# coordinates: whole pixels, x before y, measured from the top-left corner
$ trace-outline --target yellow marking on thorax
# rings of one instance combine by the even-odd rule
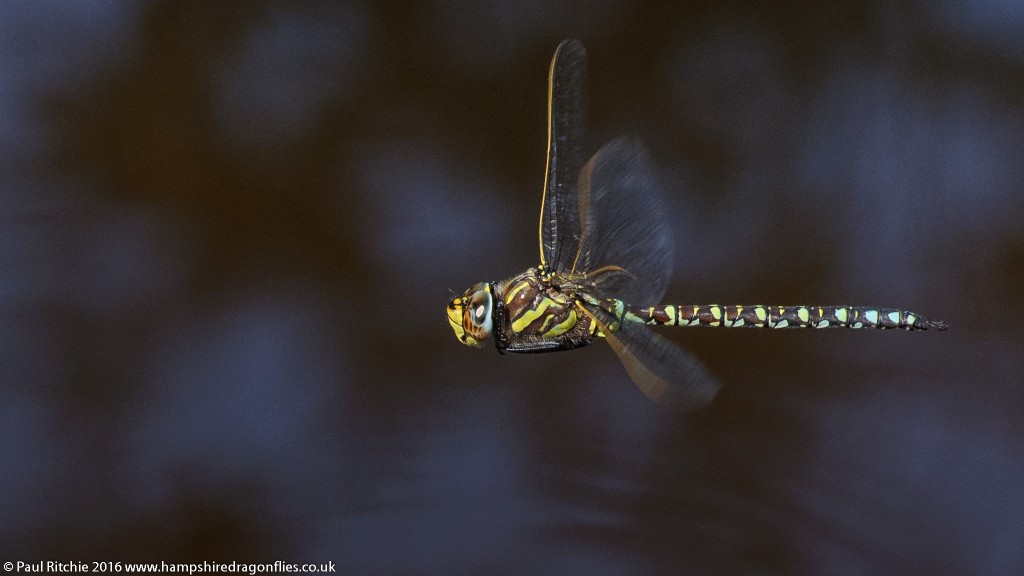
[[[547,330],[554,317],[554,314],[548,314],[545,318],[539,331],[543,333]]]
[[[523,281],[518,284],[506,295],[505,302],[507,304],[511,304],[515,295],[530,285],[529,281]]]
[[[543,333],[544,337],[556,337],[566,332],[574,327],[577,322],[577,315],[575,310],[571,310],[566,320],[553,327],[547,332]],[[553,316],[549,316],[550,319]]]
[[[527,310],[517,319],[512,323],[512,330],[517,333],[521,332],[544,313],[550,306],[558,304],[550,298],[544,298],[537,307],[536,309]]]
[[[801,322],[807,323],[809,319],[809,313],[808,309],[804,307],[800,307],[797,311],[797,315]]]
[[[753,309],[755,310],[755,314],[758,319],[761,323],[765,322],[767,315],[765,308],[761,306],[757,306]]]

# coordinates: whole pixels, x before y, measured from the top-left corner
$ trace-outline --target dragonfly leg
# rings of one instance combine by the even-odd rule
[[[504,350],[500,350],[501,352],[526,353],[540,353],[574,349],[586,343],[573,343],[563,340],[537,340],[537,341],[509,344]]]

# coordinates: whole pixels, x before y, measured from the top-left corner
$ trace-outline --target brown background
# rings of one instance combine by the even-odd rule
[[[1020,574],[1024,569],[1024,348],[1021,335],[1024,264],[1024,9],[1009,1],[970,9],[951,2],[793,2],[766,8],[721,2],[451,2],[410,9],[361,2],[151,2],[5,3],[0,13],[0,551],[1,560],[334,561],[345,574],[797,574]],[[543,165],[546,73],[553,48],[565,36],[583,39],[589,53],[590,152],[615,135],[631,133],[645,140],[666,182],[676,239],[676,265],[668,296],[676,303],[864,304],[902,307],[952,322],[947,333],[663,331],[702,358],[725,386],[710,408],[686,417],[666,412],[642,397],[604,344],[569,354],[521,357],[464,349],[453,337],[442,312],[450,291],[508,276],[534,264]]]

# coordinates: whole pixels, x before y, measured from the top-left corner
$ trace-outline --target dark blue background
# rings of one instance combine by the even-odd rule
[[[1024,572],[1024,296],[1024,8],[1020,3],[796,2],[764,8],[723,2],[449,2],[411,9],[364,3],[111,1],[2,3],[0,9],[0,560],[334,561],[345,574],[1019,574]],[[670,302],[876,305],[902,307],[952,322],[947,333],[662,331],[700,356],[725,386],[711,407],[687,417],[667,412],[639,394],[605,344],[567,354],[515,357],[461,347],[442,313],[450,291],[511,275],[537,262],[536,227],[544,164],[546,75],[550,54],[563,37],[580,37],[590,50],[590,151],[623,132],[644,139],[662,173],[677,241]]]

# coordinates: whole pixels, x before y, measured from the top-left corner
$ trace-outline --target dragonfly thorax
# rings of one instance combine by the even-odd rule
[[[500,282],[477,284],[449,302],[447,312],[449,322],[458,339],[466,345],[479,347],[493,331],[499,352],[541,352],[575,348],[589,343],[596,330],[590,317],[582,312],[577,303],[582,278],[556,273],[547,275],[537,268],[532,268],[514,277]]]

